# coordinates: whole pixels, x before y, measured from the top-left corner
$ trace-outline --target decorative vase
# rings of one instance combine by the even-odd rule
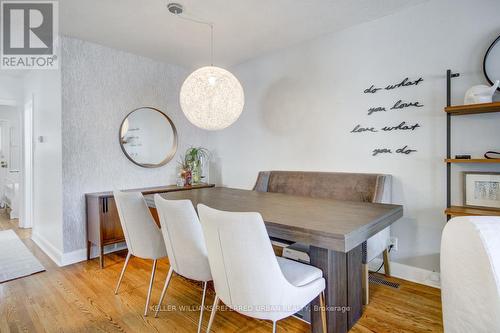
[[[464,100],[464,104],[492,103],[492,98],[500,83],[498,79],[492,86],[481,85],[477,85],[470,88],[466,93]]]
[[[192,185],[192,171],[188,169],[182,169],[180,174],[182,181],[183,179],[184,186],[188,186]]]
[[[200,161],[199,160],[195,160],[190,163],[190,168],[192,175],[192,184],[197,184],[201,183],[202,174],[202,170]]]

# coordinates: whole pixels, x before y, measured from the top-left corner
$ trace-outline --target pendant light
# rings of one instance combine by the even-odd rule
[[[193,72],[187,77],[182,86],[180,92],[180,102],[181,108],[189,121],[197,127],[208,130],[221,130],[233,124],[239,117],[242,112],[244,104],[244,94],[242,86],[236,77],[228,71],[219,67],[213,66],[213,24],[211,23],[189,18],[182,15],[182,5],[171,3],[167,6],[170,12],[181,18],[197,23],[208,25],[211,30],[211,65],[199,68]]]

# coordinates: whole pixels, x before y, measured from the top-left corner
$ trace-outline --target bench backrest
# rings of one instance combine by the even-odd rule
[[[381,203],[387,203],[391,202],[391,176],[382,174],[349,173],[335,172],[315,172],[293,171],[260,171],[254,189],[255,191],[266,192],[274,192],[294,195],[341,200]]]

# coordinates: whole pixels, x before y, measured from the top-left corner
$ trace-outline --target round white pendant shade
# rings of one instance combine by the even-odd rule
[[[208,66],[197,69],[187,77],[182,86],[180,93],[180,102],[183,112],[191,123],[198,127],[209,130],[218,130],[226,128],[235,122],[239,117],[243,109],[244,103],[244,94],[242,86],[236,77],[228,71],[218,67]]]

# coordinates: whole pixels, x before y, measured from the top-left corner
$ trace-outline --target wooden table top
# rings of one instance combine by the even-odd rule
[[[391,224],[403,215],[403,207],[399,205],[370,203],[366,202],[355,202],[313,198],[276,193],[261,192],[219,187],[188,191],[165,193],[159,194],[164,198],[172,200],[190,199],[196,207],[199,202],[216,209],[237,212],[252,211],[259,212],[263,218],[270,236],[308,244],[341,252],[347,252],[354,248]],[[145,197],[149,206],[154,208],[153,194]]]

